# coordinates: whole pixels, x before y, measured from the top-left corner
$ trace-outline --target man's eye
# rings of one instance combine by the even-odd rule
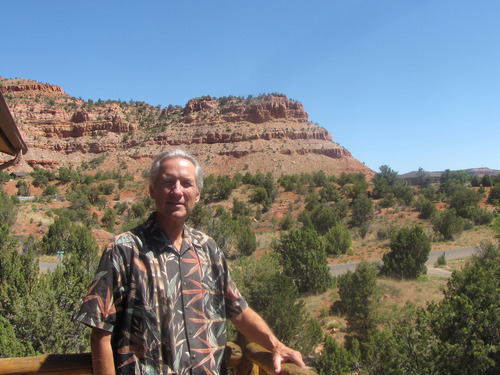
[[[181,181],[181,185],[185,188],[188,188],[194,186],[192,185],[194,184],[189,181],[183,181],[182,183]]]

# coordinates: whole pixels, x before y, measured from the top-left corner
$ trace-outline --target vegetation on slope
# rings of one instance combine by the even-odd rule
[[[383,274],[405,280],[425,280],[425,263],[430,245],[458,239],[465,233],[479,230],[492,232],[490,228],[499,228],[499,177],[478,186],[461,172],[446,172],[441,184],[430,184],[423,179],[418,187],[404,186],[389,167],[383,166],[371,184],[360,174],[345,174],[335,177],[320,173],[281,176],[277,181],[269,174],[244,172],[231,177],[210,175],[206,177],[201,201],[192,214],[191,224],[212,235],[231,261],[234,276],[251,305],[265,317],[282,340],[310,355],[323,339],[324,349],[313,361],[316,368],[326,374],[359,371],[390,373],[401,366],[412,373],[460,373],[453,356],[464,356],[479,369],[489,373],[498,366],[498,348],[493,341],[495,321],[483,321],[487,316],[474,316],[474,311],[499,307],[495,290],[484,283],[487,278],[499,283],[498,258],[492,245],[483,244],[482,260],[475,260],[451,278],[443,299],[426,306],[385,306],[382,288],[388,288],[391,278],[381,278],[378,269],[364,262],[355,271],[333,280],[325,270],[335,257],[345,259],[359,255],[375,258],[387,253]],[[61,353],[88,350],[88,331],[72,322],[93,275],[98,259],[97,233],[116,233],[133,227],[154,210],[154,203],[147,194],[146,182],[129,175],[125,166],[111,172],[100,171],[104,156],[76,168],[61,168],[57,173],[37,168],[26,180],[10,181],[4,172],[0,175],[4,192],[0,192],[0,216],[2,224],[0,235],[0,352],[2,356],[22,356],[48,352]],[[64,266],[44,274],[38,274],[38,259],[56,254],[65,251]],[[475,318],[482,332],[463,327],[464,336],[453,335],[449,327],[460,326],[459,317],[463,323]],[[326,295],[331,306],[321,309],[307,304],[316,297]],[[469,286],[485,297],[487,306],[472,295]],[[456,298],[468,298],[466,306],[456,303]],[[346,324],[331,327],[335,318]],[[31,194],[36,194],[35,200],[20,200]],[[434,354],[443,351],[448,354],[447,359]]]

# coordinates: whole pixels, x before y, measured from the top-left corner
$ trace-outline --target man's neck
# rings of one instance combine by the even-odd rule
[[[183,238],[184,223],[176,222],[178,221],[167,220],[157,215],[157,222],[160,228],[163,232],[170,240],[177,250],[180,252],[182,244]]]

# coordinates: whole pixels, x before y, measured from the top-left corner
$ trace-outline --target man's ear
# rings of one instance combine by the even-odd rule
[[[150,183],[149,188],[149,194],[152,199],[154,199],[154,190],[152,186],[151,185]]]
[[[198,192],[195,199],[195,203],[198,203],[200,199],[201,195],[201,194],[202,193]]]

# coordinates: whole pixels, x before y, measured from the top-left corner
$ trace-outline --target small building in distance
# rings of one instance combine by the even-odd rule
[[[414,186],[418,185],[422,183],[422,179],[426,179],[425,180],[432,184],[435,183],[439,183],[441,180],[441,176],[443,172],[430,172],[422,171],[424,172],[416,171],[406,173],[398,176],[404,185],[409,185]]]

